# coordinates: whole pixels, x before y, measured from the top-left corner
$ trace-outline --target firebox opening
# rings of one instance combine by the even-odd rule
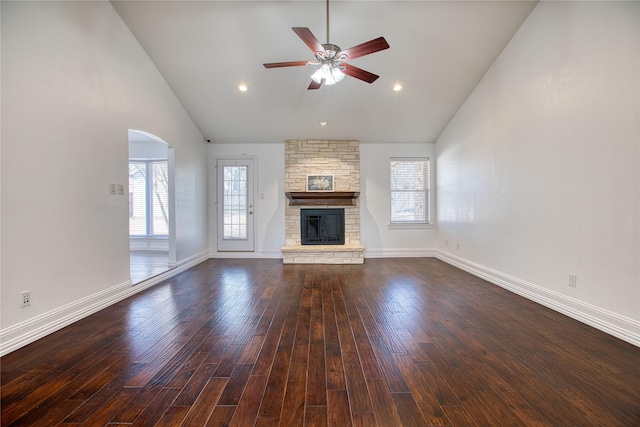
[[[301,209],[301,245],[345,245],[344,222],[344,209]]]

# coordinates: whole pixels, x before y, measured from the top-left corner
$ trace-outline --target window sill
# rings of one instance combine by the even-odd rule
[[[431,229],[433,228],[433,224],[427,223],[389,223],[388,225],[388,229]]]

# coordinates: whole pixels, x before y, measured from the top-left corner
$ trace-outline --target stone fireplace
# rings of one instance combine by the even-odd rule
[[[285,211],[286,223],[285,245],[282,249],[284,263],[353,264],[364,263],[364,248],[360,243],[360,209],[359,205],[360,175],[359,141],[309,140],[291,140],[285,142],[285,190],[288,200]],[[301,209],[344,209],[343,244],[328,243],[302,244],[301,235]],[[334,188],[330,191],[319,192],[307,191],[307,175],[333,175]]]

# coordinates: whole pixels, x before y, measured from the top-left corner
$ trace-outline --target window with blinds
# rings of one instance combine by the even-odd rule
[[[430,220],[429,199],[430,182],[429,181],[429,158],[391,158],[390,163],[391,219],[391,224],[415,223],[428,224]]]
[[[152,160],[144,161],[129,161],[129,227],[131,236],[168,236],[168,164],[166,160]]]

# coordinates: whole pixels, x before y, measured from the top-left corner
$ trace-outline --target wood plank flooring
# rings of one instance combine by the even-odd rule
[[[130,251],[130,272],[132,283],[136,284],[169,270],[168,263],[168,252],[154,251]]]
[[[413,259],[367,259],[363,265],[283,265],[281,260],[211,259],[160,284],[1,358],[1,426],[12,426],[400,426],[640,426],[640,349],[508,292],[433,258]]]

